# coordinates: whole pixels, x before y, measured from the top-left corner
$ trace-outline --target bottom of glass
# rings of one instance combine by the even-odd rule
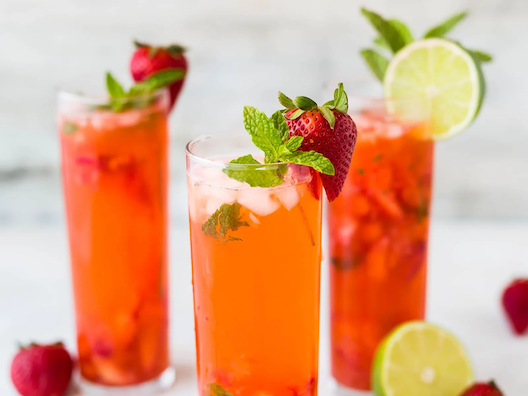
[[[344,385],[340,383],[334,379],[334,389],[332,393],[333,396],[369,396],[374,395],[372,391],[360,390],[351,388]]]
[[[87,381],[82,378],[80,379],[78,396],[149,396],[159,394],[171,388],[175,381],[175,371],[173,367],[169,367],[157,377],[149,381],[134,385],[129,386],[115,387],[106,386]]]

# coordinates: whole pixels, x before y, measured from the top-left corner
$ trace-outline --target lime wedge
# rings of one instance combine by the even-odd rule
[[[425,322],[416,321],[404,323],[387,336],[378,349],[375,357],[373,371],[373,387],[375,396],[459,396],[473,381],[473,377],[469,359],[463,347],[455,337],[444,329]]]
[[[389,98],[416,98],[416,101],[388,101],[388,112],[405,118],[406,114],[413,115],[417,113],[416,102],[423,106],[420,112],[431,120],[431,128],[430,132],[434,140],[443,140],[455,135],[467,128],[475,118],[482,103],[485,91],[485,83],[479,63],[470,53],[454,42],[444,39],[435,38],[422,40],[411,43],[398,52],[391,61],[386,71],[383,84],[385,96]]]

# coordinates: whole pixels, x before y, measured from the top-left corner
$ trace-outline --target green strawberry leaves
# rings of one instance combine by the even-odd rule
[[[396,19],[385,19],[380,15],[372,11],[362,8],[361,12],[368,20],[380,35],[372,41],[375,45],[383,50],[388,50],[394,54],[406,46],[414,41],[412,33],[405,23]],[[361,50],[361,55],[369,68],[378,80],[383,81],[386,70],[390,61],[384,56],[374,49],[367,48]],[[438,25],[430,29],[425,33],[424,38],[444,38],[449,33],[463,20],[468,16],[468,12],[461,12],[454,15]],[[475,59],[482,63],[489,62],[492,60],[492,56],[482,51],[466,49]]]
[[[230,241],[241,241],[241,239],[226,235],[229,230],[236,231],[241,227],[247,227],[250,225],[245,221],[241,221],[240,212],[241,205],[236,202],[232,204],[224,204],[218,209],[213,214],[202,226],[202,230],[205,235],[221,240],[225,242]]]
[[[110,97],[109,104],[100,107],[111,110],[115,112],[122,112],[134,108],[142,108],[150,106],[153,101],[153,97],[145,97],[145,95],[154,92],[159,89],[168,86],[177,81],[182,79],[185,75],[185,70],[176,68],[169,68],[153,74],[143,81],[139,82],[132,86],[127,93],[123,87],[110,72],[106,73],[106,84],[108,93]]]
[[[301,135],[289,138],[289,131],[284,117],[280,111],[276,112],[269,118],[262,112],[252,106],[245,106],[243,114],[245,128],[250,135],[255,146],[264,152],[264,164],[262,164],[249,154],[235,159],[229,162],[240,166],[227,166],[223,171],[227,176],[241,182],[247,183],[252,187],[274,187],[282,184],[287,170],[287,165],[282,163],[292,163],[309,166],[322,173],[333,175],[335,170],[331,162],[321,154],[314,151],[308,152],[301,152],[297,151],[301,146],[304,139]],[[298,103],[310,105],[311,100],[299,99]],[[284,100],[289,105],[295,106],[293,101]],[[265,164],[277,164],[272,166],[257,166]],[[339,97],[340,104],[344,100]]]
[[[334,100],[327,102],[323,106],[319,106],[312,99],[302,96],[297,97],[293,100],[292,100],[279,91],[279,101],[285,108],[282,112],[287,112],[294,109],[296,110],[287,117],[290,121],[298,118],[306,111],[319,110],[323,116],[329,123],[333,130],[335,123],[335,117],[332,111],[334,109],[345,114],[348,112],[348,98],[342,83],[339,83],[337,88],[334,93]]]

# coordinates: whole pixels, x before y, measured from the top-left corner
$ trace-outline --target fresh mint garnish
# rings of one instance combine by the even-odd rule
[[[493,59],[492,55],[488,53],[478,50],[471,50],[465,49],[472,54],[474,58],[476,58],[479,62],[484,63],[491,62]]]
[[[333,175],[335,170],[331,162],[321,154],[314,151],[306,152],[297,151],[301,146],[304,138],[300,136],[294,136],[288,140],[289,133],[287,125],[281,112],[275,112],[270,119],[262,112],[250,106],[244,106],[244,126],[251,136],[253,143],[264,152],[264,164],[277,163],[292,163],[309,166],[322,173]],[[229,177],[238,181],[247,183],[252,187],[274,187],[282,184],[287,170],[286,164],[275,167],[265,167],[261,168],[251,165],[263,165],[249,154],[233,160],[229,163],[250,166],[228,167],[222,171]],[[306,98],[300,97],[295,100],[304,107],[313,105]],[[289,105],[295,106],[294,102],[283,95]]]
[[[362,14],[366,17],[377,31],[381,37],[387,44],[393,53],[397,52],[407,44],[406,39],[395,25],[386,20],[378,14],[363,8],[361,10]]]
[[[269,167],[257,167],[245,166],[247,167],[241,166],[239,170],[233,167],[224,169],[223,172],[229,177],[238,181],[247,183],[252,187],[273,187],[282,184],[287,169],[285,164],[283,165],[278,165],[276,169]],[[230,161],[231,164],[252,165],[262,165],[249,154]]]
[[[383,81],[383,79],[389,64],[389,60],[379,53],[372,49],[363,49],[360,53],[371,70],[378,80]]]
[[[233,396],[232,394],[228,392],[221,386],[215,383],[209,385],[207,396]]]
[[[468,12],[462,12],[457,14],[456,14],[440,24],[430,29],[424,36],[424,38],[443,38],[448,33],[460,22],[468,16]]]
[[[184,69],[170,68],[155,73],[142,82],[139,82],[132,86],[127,93],[123,87],[110,72],[106,73],[106,80],[107,90],[110,97],[109,104],[100,107],[111,110],[115,112],[122,112],[134,108],[142,108],[147,107],[152,104],[154,99],[150,97],[144,97],[143,95],[151,93],[163,87],[165,87],[181,79],[186,75]]]
[[[370,22],[379,34],[373,41],[376,46],[384,50],[389,50],[394,54],[410,43],[414,41],[413,34],[405,23],[396,19],[385,19],[380,15],[364,8],[360,11]],[[382,82],[390,60],[376,50],[369,48],[361,49],[361,55],[376,78]],[[428,30],[425,34],[423,39],[432,38],[444,38],[450,32],[463,20],[468,16],[468,12],[461,12],[454,15],[438,25]],[[492,61],[492,56],[485,52],[477,50],[471,50],[466,48],[459,43],[457,43],[474,57],[478,62],[483,63]]]
[[[76,124],[69,121],[65,121],[62,126],[62,132],[67,135],[73,134],[74,133],[79,129],[77,125]]]
[[[226,235],[229,230],[236,231],[241,227],[246,227],[250,225],[245,221],[241,221],[240,212],[241,205],[236,202],[232,204],[224,204],[218,209],[213,214],[202,226],[202,230],[205,235],[227,242],[228,241],[241,241],[241,239]]]

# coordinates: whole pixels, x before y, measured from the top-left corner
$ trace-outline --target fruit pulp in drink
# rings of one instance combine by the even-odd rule
[[[218,169],[201,168],[197,166],[188,169],[188,183],[193,272],[195,322],[199,394],[229,394],[235,396],[258,395],[290,396],[295,395],[313,396],[317,394],[319,327],[319,293],[321,250],[321,185],[317,175],[313,176],[308,168],[291,165],[283,185],[272,188],[252,187],[228,178]],[[238,208],[240,221],[246,224],[227,235],[237,240],[219,239],[206,235],[203,230],[204,223],[223,205]]]
[[[75,111],[59,111],[59,124],[62,154],[62,171],[69,235],[78,340],[79,366],[82,377],[91,382],[103,385],[118,386],[137,384],[156,378],[169,366],[168,346],[166,212],[167,176],[167,117],[165,107],[154,104],[146,108],[114,113],[109,110]]]
[[[347,387],[364,390],[370,389],[372,358],[381,340],[396,326],[405,321],[423,319],[425,310],[427,249],[433,161],[433,142],[427,139],[425,123],[398,123],[382,111],[364,111],[355,118],[358,129],[358,139],[350,170],[340,197],[329,204],[328,217],[330,253],[330,289],[332,374],[338,383]]]

